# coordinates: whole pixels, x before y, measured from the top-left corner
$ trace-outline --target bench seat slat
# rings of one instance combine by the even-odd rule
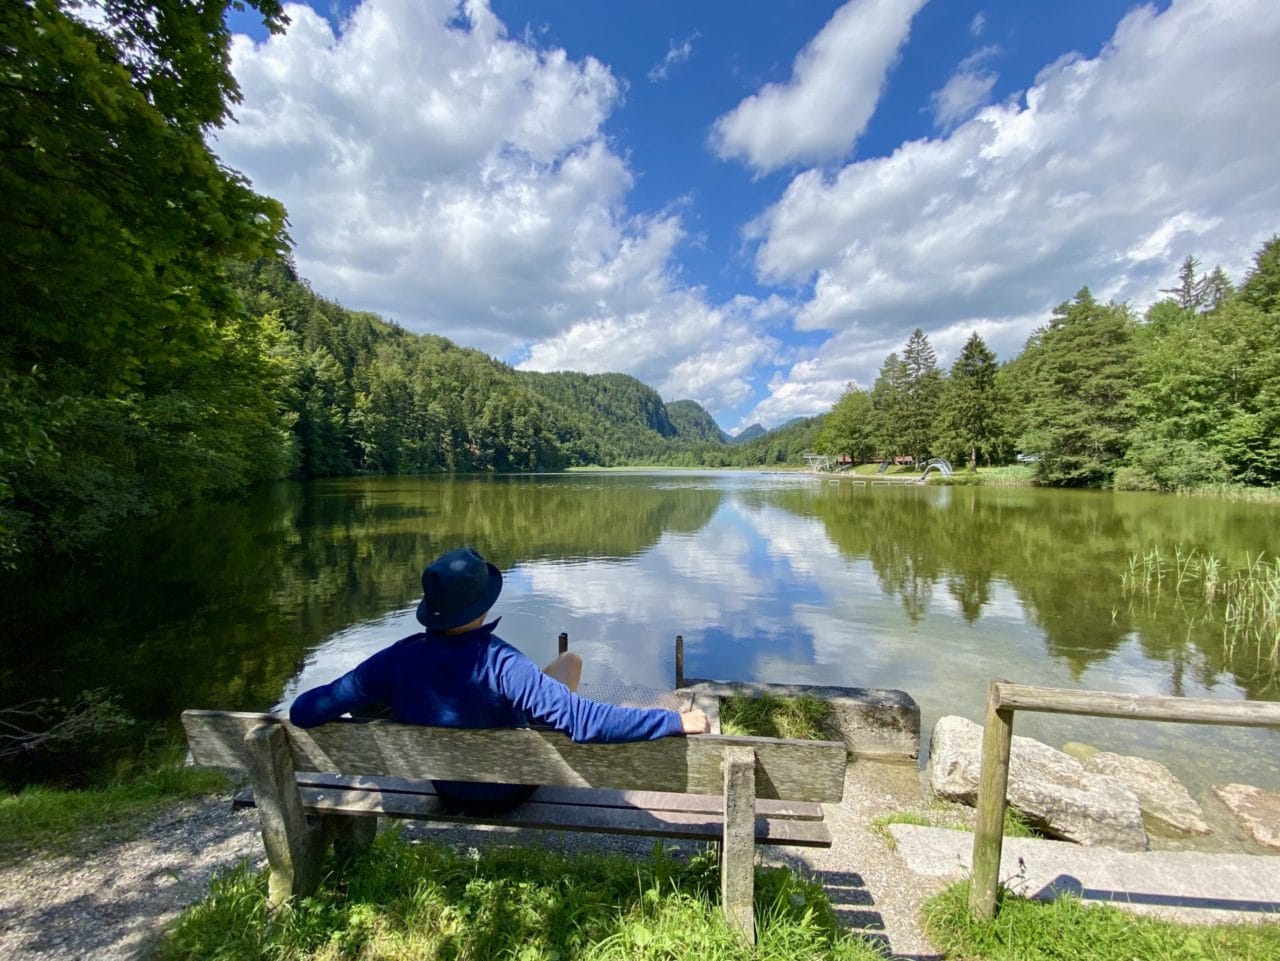
[[[679,811],[689,813],[723,814],[723,798],[719,795],[695,795],[648,791],[627,791],[598,788],[569,788],[541,786],[531,801],[546,804],[588,805],[600,807],[635,808],[653,811]],[[435,791],[430,781],[390,777],[306,772],[297,772],[296,779],[300,787],[379,790],[383,792],[434,795]],[[756,806],[757,814],[770,817],[818,821],[825,817],[822,805],[812,802],[758,800]]]
[[[366,790],[348,790],[301,788],[302,808],[310,813],[357,815],[382,815],[387,817],[530,828],[570,829],[598,833],[717,841],[723,834],[723,823],[720,817],[703,813],[630,809],[581,805],[545,804],[529,801],[508,812],[496,815],[452,814],[446,812],[435,796]],[[757,816],[755,830],[757,843],[830,848],[832,840],[824,823]]]
[[[264,723],[282,723],[287,729],[295,770],[334,770],[346,773],[472,781],[538,784],[716,795],[722,791],[721,761],[725,748],[741,744],[755,749],[758,798],[835,803],[842,798],[846,757],[844,743],[701,735],[622,744],[579,744],[558,733],[536,729],[472,730],[432,728],[379,721],[365,724],[334,722],[310,729],[299,729],[271,715],[185,710],[183,720],[194,760],[203,765],[236,769],[244,767],[244,734]]]

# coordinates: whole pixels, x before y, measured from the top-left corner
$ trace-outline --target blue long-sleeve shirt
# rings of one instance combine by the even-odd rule
[[[594,701],[572,693],[564,684],[543,673],[529,658],[496,635],[496,621],[460,635],[447,635],[436,632],[413,634],[378,652],[335,681],[300,694],[290,708],[290,721],[300,727],[313,727],[348,713],[379,705],[387,707],[395,719],[407,723],[460,728],[522,727],[530,723],[547,725],[579,742],[612,743],[655,739],[683,732],[681,716],[672,710],[625,708]],[[511,785],[435,781],[440,794],[466,800],[501,801],[517,795]]]

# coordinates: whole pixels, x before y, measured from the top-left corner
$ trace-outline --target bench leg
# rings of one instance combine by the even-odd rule
[[[332,838],[336,861],[340,864],[346,864],[368,851],[374,840],[378,826],[378,818],[373,816],[326,815],[322,818],[328,837]]]
[[[723,765],[724,777],[724,831],[720,854],[722,890],[722,907],[729,924],[750,944],[755,943],[754,908],[755,770],[755,751],[749,747],[734,747],[725,749]]]
[[[298,793],[287,733],[280,724],[263,724],[245,735],[248,766],[251,775],[269,867],[269,901],[273,908],[281,906],[292,896],[303,896],[314,892],[319,883],[326,838],[323,824],[309,824]]]

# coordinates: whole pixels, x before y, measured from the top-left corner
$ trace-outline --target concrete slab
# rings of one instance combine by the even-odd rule
[[[1088,902],[1107,902],[1131,912],[1191,923],[1271,920],[1280,922],[1280,857],[1192,852],[1123,852],[1042,839],[1004,838],[1000,877],[1010,891],[1024,897],[1046,901],[1068,893]],[[970,875],[973,835],[969,832],[902,824],[889,826],[899,853],[913,873],[960,880]]]
[[[681,691],[690,691],[696,696],[726,698],[738,695],[750,697],[772,696],[787,697],[809,694],[827,701],[831,708],[832,723],[853,759],[914,762],[920,753],[920,707],[906,692],[892,689],[876,689],[738,681],[726,682],[689,678]]]

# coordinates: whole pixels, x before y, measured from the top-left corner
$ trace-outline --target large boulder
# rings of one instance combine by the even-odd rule
[[[1267,847],[1280,849],[1280,794],[1269,792],[1255,786],[1240,784],[1214,785],[1212,790],[1239,821],[1246,831],[1257,843]]]
[[[1012,749],[1007,796],[1009,804],[1021,813],[1031,826],[1047,836],[1089,845],[1104,846],[1125,850],[1146,850],[1147,838],[1137,794],[1114,777],[1088,772],[1079,761],[1034,739],[1014,735]],[[982,727],[959,716],[947,716],[935,723],[930,742],[929,780],[934,793],[940,797],[975,805],[980,773]]]
[[[1086,771],[1118,778],[1137,795],[1144,817],[1153,829],[1181,834],[1204,835],[1211,833],[1211,829],[1204,819],[1202,810],[1185,788],[1163,764],[1143,758],[1102,752],[1089,757],[1085,762]]]

